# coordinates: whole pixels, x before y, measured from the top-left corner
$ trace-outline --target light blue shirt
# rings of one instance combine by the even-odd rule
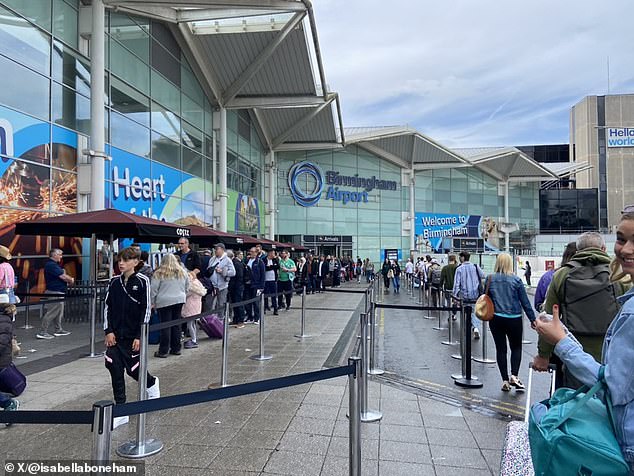
[[[479,288],[482,280],[485,276],[483,271],[476,265],[468,261],[466,261],[457,267],[454,281],[453,296],[467,302],[475,302],[478,298],[480,294]]]

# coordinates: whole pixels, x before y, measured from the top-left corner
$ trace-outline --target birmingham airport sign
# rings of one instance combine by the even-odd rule
[[[369,194],[373,189],[397,191],[397,181],[380,180],[377,176],[367,177],[359,177],[358,173],[353,176],[345,176],[336,171],[329,170],[324,174],[319,166],[311,162],[303,161],[292,166],[288,175],[288,183],[292,196],[298,204],[304,207],[308,207],[316,205],[322,197],[326,200],[336,201],[345,205],[349,203],[367,203]],[[363,191],[342,189],[340,186],[352,187],[358,189],[362,187]],[[307,184],[306,178],[311,178],[312,186]],[[328,188],[324,194],[324,188],[327,184]]]
[[[634,128],[607,128],[607,139],[608,147],[634,147]]]

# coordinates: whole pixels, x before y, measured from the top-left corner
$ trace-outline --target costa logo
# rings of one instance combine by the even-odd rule
[[[177,236],[182,237],[190,237],[190,230],[186,228],[177,228],[176,232]]]
[[[291,194],[296,202],[303,207],[308,207],[316,205],[320,200],[324,184],[323,174],[321,170],[317,165],[307,161],[303,161],[294,165],[289,171],[288,178],[288,183]],[[301,186],[301,178],[306,174],[314,180],[314,185],[310,191]]]

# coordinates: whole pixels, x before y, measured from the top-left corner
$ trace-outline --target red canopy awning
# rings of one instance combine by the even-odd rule
[[[190,237],[189,227],[167,222],[113,209],[77,213],[45,218],[17,223],[15,233],[21,235],[35,235],[81,237],[90,237],[94,234],[101,239],[118,238],[130,238],[147,243],[164,243],[175,242],[181,237]]]

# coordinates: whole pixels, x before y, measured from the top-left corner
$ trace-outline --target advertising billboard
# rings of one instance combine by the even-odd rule
[[[447,247],[442,243],[452,243],[450,238],[480,238],[484,240],[484,249],[490,251],[497,251],[500,246],[501,235],[498,229],[497,219],[475,215],[430,213],[415,213],[415,236],[417,248],[439,251]]]

